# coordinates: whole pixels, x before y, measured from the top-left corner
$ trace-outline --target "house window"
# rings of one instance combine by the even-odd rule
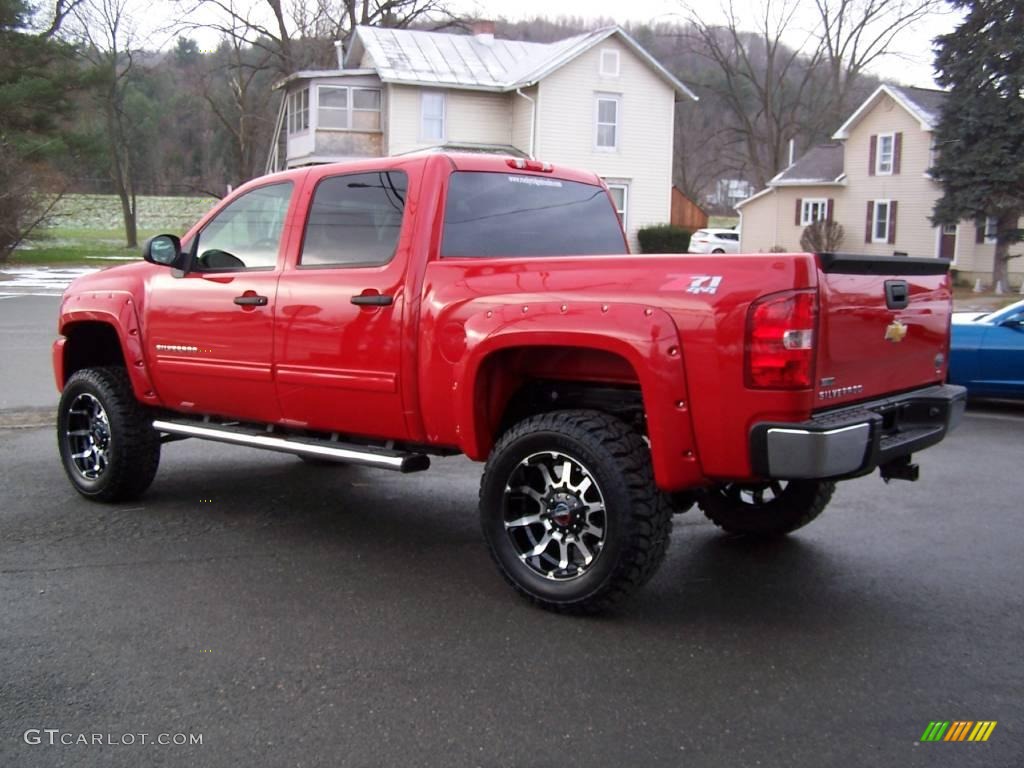
[[[444,92],[424,91],[422,95],[421,108],[421,125],[420,132],[422,140],[435,141],[443,141],[446,136],[446,100]]]
[[[891,201],[885,200],[876,200],[874,203],[871,234],[871,242],[876,243],[886,243],[890,242],[891,217],[892,205]]]
[[[380,111],[381,97],[379,89],[323,85],[318,87],[317,128],[373,131],[380,130]]]
[[[622,182],[608,182],[607,185],[615,208],[623,225],[625,227],[628,204],[629,184]]]
[[[820,220],[824,220],[828,218],[828,199],[803,199],[801,207],[800,226],[808,226]]]
[[[614,150],[618,147],[619,131],[620,97],[613,95],[604,94],[596,96],[596,133],[595,144],[597,148],[607,150]]]
[[[895,134],[879,134],[877,142],[876,175],[892,175],[894,166],[895,140]]]
[[[985,219],[984,236],[984,243],[991,245],[997,243],[998,227],[998,218],[990,216]]]
[[[294,134],[309,130],[309,88],[304,88],[289,94],[288,100],[288,134]]]
[[[618,50],[609,49],[601,50],[599,72],[601,76],[618,77],[620,73],[620,59]]]

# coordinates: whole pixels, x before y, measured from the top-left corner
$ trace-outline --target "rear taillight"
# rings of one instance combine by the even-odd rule
[[[749,309],[745,345],[747,366],[746,370],[748,386],[757,388],[800,389],[811,387],[813,382],[814,342],[817,319],[817,296],[815,290],[788,292],[767,296],[753,303]]]

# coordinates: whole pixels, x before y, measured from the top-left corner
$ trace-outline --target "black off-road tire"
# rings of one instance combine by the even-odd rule
[[[159,465],[161,443],[159,435],[152,427],[152,417],[135,398],[126,370],[121,367],[98,367],[81,370],[72,375],[64,388],[58,408],[57,425],[58,446],[65,471],[75,490],[88,499],[103,502],[117,502],[137,498],[151,485]],[[76,404],[95,402],[101,406],[108,426],[109,442],[105,444],[106,466],[96,477],[87,477],[73,459],[74,447],[67,433],[70,427],[84,427],[85,416],[70,413]]]
[[[828,504],[835,490],[835,481],[793,480],[783,486],[781,482],[765,483],[758,485],[724,484],[703,492],[697,503],[708,519],[728,533],[763,538],[783,536],[807,525],[819,516]],[[770,492],[773,498],[764,501],[763,496]],[[756,492],[762,493],[761,502],[756,501]]]
[[[646,583],[652,577],[664,559],[671,532],[673,509],[666,495],[656,488],[648,448],[641,436],[619,419],[595,410],[568,410],[535,415],[518,423],[502,435],[487,461],[480,488],[480,511],[483,533],[491,554],[504,578],[522,595],[542,608],[565,613],[595,613],[604,611]],[[514,502],[510,482],[532,457],[541,462],[545,453],[564,461],[568,456],[578,462],[579,469],[588,472],[603,501],[604,540],[598,555],[566,580],[553,580],[540,574],[522,559],[511,534],[506,531],[506,513]],[[544,502],[537,501],[537,508],[543,510]]]

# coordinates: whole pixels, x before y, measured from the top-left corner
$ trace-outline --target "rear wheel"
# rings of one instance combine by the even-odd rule
[[[799,480],[787,481],[774,480],[769,482],[749,484],[727,483],[708,490],[701,495],[698,504],[707,517],[726,532],[768,538],[787,534],[808,524],[818,517],[828,504],[835,489],[835,483],[830,481]]]
[[[713,254],[723,254],[725,253],[724,249],[718,248],[717,248],[712,251]]]
[[[102,367],[79,370],[66,382],[58,408],[58,446],[65,471],[75,490],[87,498],[111,503],[140,496],[151,484],[157,470],[160,456],[160,440],[146,411],[136,400],[126,370],[120,367]]]
[[[577,410],[542,414],[528,418],[507,431],[492,451],[481,482],[480,509],[483,531],[492,556],[504,576],[516,590],[541,607],[563,612],[592,613],[609,607],[649,580],[663,560],[670,536],[672,508],[665,496],[655,487],[648,449],[641,437],[620,420],[597,411]]]

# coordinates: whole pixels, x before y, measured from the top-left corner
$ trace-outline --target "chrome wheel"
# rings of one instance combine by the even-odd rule
[[[81,393],[72,402],[67,412],[67,418],[64,436],[68,449],[68,453],[77,472],[84,478],[91,481],[98,480],[108,468],[111,443],[111,432],[108,416],[100,402],[96,397],[88,393]]]
[[[513,471],[506,486],[504,496],[504,527],[519,560],[536,573],[549,580],[564,581],[575,579],[583,575],[599,557],[604,547],[607,524],[605,502],[601,491],[590,470],[578,460],[564,453],[551,451],[532,454],[520,462]]]

